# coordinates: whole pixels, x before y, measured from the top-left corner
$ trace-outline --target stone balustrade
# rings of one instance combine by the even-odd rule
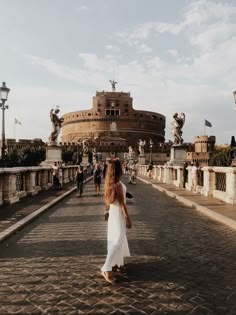
[[[0,168],[0,205],[5,203],[10,204],[17,202],[23,197],[29,195],[33,195],[37,194],[41,190],[46,190],[51,188],[53,182],[52,177],[52,170],[51,166],[39,166],[37,167],[26,167],[4,168]],[[74,180],[75,175],[77,167],[75,164],[71,166],[62,167],[62,177],[61,181],[63,185]]]
[[[230,204],[236,204],[236,167],[202,167],[198,173],[198,182],[197,191],[201,194],[205,196],[212,196]],[[178,166],[154,165],[152,172],[152,178],[156,180],[161,183],[166,183],[172,184],[178,187],[183,187],[183,166]],[[139,165],[138,170],[138,176],[149,178],[149,175],[147,171],[148,165]],[[191,171],[192,167],[190,165],[188,168],[188,173],[186,185],[187,190],[192,190],[192,175]]]

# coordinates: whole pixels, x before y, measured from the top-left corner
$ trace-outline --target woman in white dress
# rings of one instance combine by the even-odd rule
[[[112,271],[112,267],[116,266],[120,267],[124,265],[124,257],[130,256],[130,253],[127,240],[126,233],[126,227],[131,229],[132,225],[127,209],[126,204],[126,187],[120,180],[122,173],[122,167],[119,160],[111,160],[108,165],[106,173],[105,184],[105,202],[108,207],[109,205],[108,231],[107,232],[107,255],[106,260],[102,268],[101,267],[102,274],[106,281],[113,283],[114,279]]]

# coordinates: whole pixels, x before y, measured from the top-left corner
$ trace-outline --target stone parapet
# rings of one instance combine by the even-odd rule
[[[197,192],[205,196],[212,196],[225,202],[231,204],[236,204],[236,168],[232,167],[202,167],[199,171],[199,177],[201,175],[201,182],[199,179],[197,187]],[[158,165],[154,165],[153,174],[153,179],[161,183],[172,184],[178,187],[183,187],[183,166]],[[192,176],[191,171],[192,167],[190,165],[188,168],[188,176],[186,186],[186,190],[192,190]],[[148,165],[138,165],[138,172],[139,176],[146,177],[148,178],[147,169]]]
[[[5,204],[11,204],[19,201],[23,197],[29,195],[35,195],[41,190],[45,190],[49,189],[52,185],[52,166],[45,166],[43,167],[26,167],[4,168],[0,168],[0,205]],[[77,168],[76,164],[72,166],[68,166],[62,167],[62,184],[67,183],[74,180],[75,174]]]

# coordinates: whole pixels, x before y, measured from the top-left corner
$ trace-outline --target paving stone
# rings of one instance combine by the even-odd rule
[[[85,187],[85,197],[77,198],[75,193],[56,205],[16,234],[0,245],[0,314],[53,314],[57,315],[92,314],[119,314],[218,315],[236,315],[236,232],[221,224],[211,220],[154,189],[149,185],[139,183],[128,187],[134,198],[126,202],[133,222],[133,229],[126,231],[132,256],[126,259],[126,274],[116,274],[117,282],[112,285],[105,282],[99,271],[104,262],[106,253],[106,224],[103,220],[103,197],[94,197],[93,183],[88,183]]]

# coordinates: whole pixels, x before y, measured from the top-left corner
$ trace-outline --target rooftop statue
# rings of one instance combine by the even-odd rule
[[[49,137],[49,140],[50,144],[57,144],[58,142],[58,138],[60,131],[62,122],[64,121],[64,118],[61,117],[60,119],[58,116],[59,111],[60,113],[60,109],[58,108],[54,109],[56,110],[52,109],[50,111],[50,117],[52,124],[52,129],[53,129]]]
[[[172,124],[171,131],[172,136],[173,134],[174,140],[174,144],[182,144],[183,142],[182,133],[183,135],[182,129],[185,122],[185,114],[183,113],[177,114],[179,113],[175,113],[173,116],[174,119],[171,124]]]
[[[115,86],[117,83],[117,82],[113,80],[109,80],[110,84],[111,82],[112,87],[112,91],[115,92]]]

